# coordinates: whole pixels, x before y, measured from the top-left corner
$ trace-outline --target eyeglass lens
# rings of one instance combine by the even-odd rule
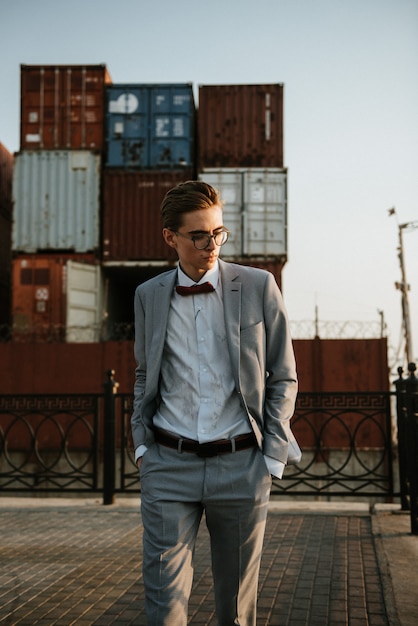
[[[216,245],[221,246],[227,241],[229,233],[226,231],[221,231],[212,235],[204,234],[198,236],[194,236],[193,239],[194,244],[197,249],[205,249],[209,245],[212,238],[214,239]]]

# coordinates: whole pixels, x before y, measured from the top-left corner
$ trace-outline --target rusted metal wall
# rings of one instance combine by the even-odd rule
[[[135,363],[133,353],[133,341],[109,342],[85,344],[67,343],[8,343],[0,344],[0,363],[8,363],[0,378],[0,393],[102,393],[107,369],[116,369],[116,379],[119,383],[118,392],[129,393],[133,391]]]
[[[20,145],[21,149],[76,149],[103,150],[105,133],[105,86],[112,81],[105,65],[45,65],[21,65],[21,110]]]
[[[213,167],[283,167],[283,84],[266,84],[262,85],[199,85],[198,118],[198,169]]]
[[[0,345],[0,363],[8,363],[0,378],[0,393],[56,393],[101,392],[107,369],[115,369],[120,393],[132,393],[135,367],[132,341],[121,341],[86,344],[5,343]],[[305,392],[326,391],[389,391],[386,339],[342,340],[295,340],[294,345],[298,369],[300,390]]]
[[[286,262],[285,257],[284,259],[274,258],[270,258],[267,257],[263,258],[256,258],[252,259],[246,258],[237,258],[230,261],[235,262],[242,265],[259,268],[266,270],[270,272],[274,275],[276,281],[280,289],[282,289],[282,271],[284,266]]]
[[[100,190],[101,174],[101,159],[99,155],[88,150],[26,151],[16,154],[13,178],[14,217],[12,236],[12,246],[14,251],[28,253],[50,250],[70,251],[80,253],[96,251],[99,247]]]
[[[330,340],[317,338],[310,340],[295,340],[294,343],[301,391],[333,392],[338,391],[389,391],[389,373],[387,355],[387,339],[340,339]]]
[[[13,161],[13,156],[0,142],[0,324],[10,324],[11,315],[11,242],[12,220],[12,183]]]
[[[151,172],[116,170],[105,168],[103,179],[103,261],[136,261],[140,260],[159,261],[169,261],[177,258],[175,251],[168,247],[162,236],[162,223],[160,215],[160,205],[166,192],[179,183],[192,178],[192,171]]]
[[[10,217],[12,206],[11,202],[12,182],[13,168],[14,160],[13,156],[1,142],[0,144],[0,212]]]

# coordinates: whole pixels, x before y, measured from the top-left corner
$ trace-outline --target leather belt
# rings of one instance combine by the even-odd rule
[[[154,428],[155,439],[157,443],[170,448],[175,449],[179,452],[189,452],[194,453],[201,457],[211,457],[222,454],[235,452],[257,446],[257,442],[254,433],[242,434],[230,439],[223,439],[205,443],[200,443],[194,440],[178,437],[171,434],[164,430],[158,428]]]

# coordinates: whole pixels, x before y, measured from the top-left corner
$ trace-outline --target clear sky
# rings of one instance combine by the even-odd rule
[[[418,222],[418,0],[193,0],[0,0],[0,140],[12,153],[19,150],[20,86],[20,64],[106,64],[115,83],[193,82],[196,88],[202,84],[283,83],[285,96],[285,158],[289,179],[289,260],[283,272],[283,291],[291,321],[314,320],[316,305],[320,321],[353,321],[378,322],[381,309],[388,327],[391,355],[397,354],[401,325],[401,299],[393,283],[400,280],[397,223]],[[404,232],[405,268],[411,290],[409,294],[415,357],[418,361],[418,228]],[[395,206],[396,216],[389,217],[388,209]]]

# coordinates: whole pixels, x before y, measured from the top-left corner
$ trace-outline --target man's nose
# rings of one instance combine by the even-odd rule
[[[218,246],[217,245],[213,236],[210,239],[208,244],[206,248],[207,249],[213,250],[214,249]]]

